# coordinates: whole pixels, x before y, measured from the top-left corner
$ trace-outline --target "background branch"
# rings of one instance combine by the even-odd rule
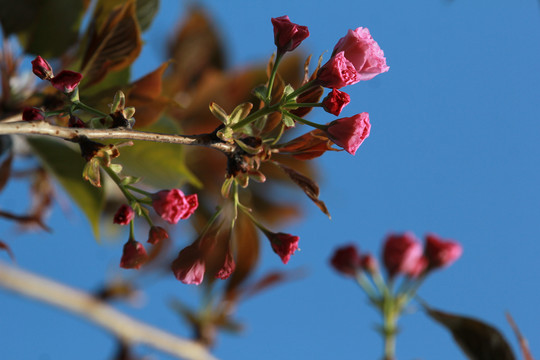
[[[138,343],[145,344],[154,348],[181,358],[197,360],[216,360],[202,345],[183,339],[159,329],[133,319],[121,313],[109,305],[85,293],[40,276],[32,274],[0,262],[0,286],[14,292],[58,307],[80,315],[103,327],[128,344]]]

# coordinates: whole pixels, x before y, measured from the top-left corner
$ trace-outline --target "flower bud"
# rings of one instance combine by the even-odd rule
[[[147,261],[148,257],[144,246],[140,243],[131,239],[124,245],[123,252],[120,264],[120,267],[127,269],[138,269]]]
[[[68,123],[68,127],[75,128],[85,128],[86,126],[86,125],[79,117],[72,115],[71,114]]]
[[[367,271],[368,273],[373,274],[377,273],[379,270],[379,266],[377,261],[375,257],[370,254],[366,254],[368,255],[362,255],[360,261],[361,266],[363,270]]]
[[[393,277],[399,274],[407,274],[414,273],[418,260],[422,255],[422,247],[415,237],[412,233],[406,233],[402,234],[394,234],[387,237],[383,249],[383,259],[384,265],[390,277]]]
[[[22,120],[25,121],[35,121],[44,120],[45,118],[45,114],[41,109],[34,107],[24,107],[23,109],[22,116]]]
[[[128,225],[134,218],[135,214],[133,209],[128,205],[124,204],[119,208],[114,216],[113,223],[115,224],[124,225]]]
[[[454,262],[461,256],[463,251],[462,247],[459,243],[452,241],[444,241],[438,236],[434,234],[428,234],[426,237],[425,254],[429,263],[429,269],[445,267],[450,265]]]
[[[170,237],[166,230],[161,227],[157,226],[152,226],[149,232],[149,237],[147,242],[153,245],[154,245]]]
[[[82,79],[82,75],[76,72],[68,70],[64,70],[50,80],[52,85],[57,89],[65,93],[70,93],[74,91],[77,87]]]
[[[331,140],[337,145],[345,149],[350,154],[354,155],[364,140],[369,136],[370,130],[369,114],[365,112],[364,113],[358,114],[351,117],[338,119],[330,123],[327,128],[326,132]]]
[[[236,264],[230,250],[227,250],[223,266],[220,268],[215,277],[224,280],[228,278],[234,271],[236,266]]]
[[[32,62],[31,60],[32,65],[32,69],[33,73],[41,79],[44,80],[50,80],[53,76],[53,72],[51,67],[48,62],[41,57],[42,56],[37,56]]]
[[[287,264],[290,259],[290,256],[293,255],[296,250],[298,250],[298,245],[299,237],[284,233],[278,233],[264,232],[270,241],[273,251],[280,256],[281,259],[284,264]]]
[[[178,256],[171,265],[171,269],[177,279],[185,284],[192,284],[199,285],[203,280],[206,269],[203,255],[199,248],[199,243],[196,242],[181,250]]]
[[[357,272],[361,270],[361,258],[357,249],[354,245],[347,245],[349,246],[344,246],[337,249],[331,259],[330,262],[333,268],[344,275],[354,277]]]
[[[348,104],[350,103],[350,97],[348,94],[337,89],[333,89],[325,98],[322,103],[325,111],[337,116],[341,113],[342,109]]]
[[[321,67],[317,74],[318,83],[322,86],[328,88],[334,88],[338,89],[348,85],[354,84],[360,81],[360,76],[351,62],[347,59],[345,57],[343,52],[339,52],[334,56],[325,64]]]
[[[271,19],[274,30],[274,41],[280,54],[293,50],[300,45],[301,42],[309,36],[308,27],[295,24],[290,21],[287,15]]]

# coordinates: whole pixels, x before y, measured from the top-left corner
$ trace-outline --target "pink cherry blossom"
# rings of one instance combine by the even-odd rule
[[[362,143],[369,135],[371,126],[369,120],[369,114],[365,112],[351,117],[338,119],[328,124],[326,132],[331,140],[337,145],[341,147],[351,154],[354,155]]]
[[[317,74],[317,81],[323,87],[340,89],[345,86],[355,84],[361,80],[360,76],[354,66],[349,60],[345,58],[344,52],[339,52],[334,56],[325,64],[321,67]]]
[[[186,219],[195,211],[198,206],[198,199],[196,194],[185,196],[181,190],[177,189],[173,189],[171,190],[162,190],[152,195],[152,205],[156,212],[165,220],[172,224],[176,224],[181,219]]]
[[[202,252],[199,247],[199,242],[196,242],[181,250],[178,256],[171,265],[171,269],[177,279],[183,283],[199,285],[203,280],[206,269],[204,257]]]
[[[334,48],[332,56],[344,51],[345,58],[351,62],[360,76],[360,80],[369,80],[381,73],[387,72],[389,68],[386,64],[386,59],[383,52],[376,41],[372,37],[368,29],[360,27],[355,30],[349,30],[346,36],[340,39]]]

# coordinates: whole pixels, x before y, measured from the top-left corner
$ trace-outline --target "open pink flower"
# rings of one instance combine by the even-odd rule
[[[173,189],[171,190],[162,190],[152,195],[152,205],[156,212],[165,220],[172,224],[176,224],[181,219],[187,219],[195,211],[198,206],[198,199],[196,194],[185,196],[181,190],[177,189]]]
[[[293,255],[296,250],[298,250],[298,245],[299,237],[284,233],[273,233],[269,232],[265,234],[271,242],[271,246],[274,252],[279,255],[283,263],[287,264],[290,259],[290,256]]]
[[[149,237],[147,241],[149,243],[153,245],[154,245],[170,237],[166,230],[161,227],[157,226],[152,226],[150,229],[149,233]]]
[[[425,254],[429,263],[429,268],[435,268],[446,267],[453,263],[461,256],[463,251],[462,247],[459,243],[452,241],[445,241],[435,234],[428,234],[426,237]]]
[[[337,89],[332,89],[332,91],[326,96],[322,102],[324,110],[334,115],[338,116],[346,105],[350,103],[350,97],[348,94]]]
[[[82,79],[82,75],[76,72],[68,70],[62,70],[58,75],[53,77],[50,81],[53,86],[57,89],[65,93],[71,93],[79,84]]]
[[[171,269],[178,280],[186,284],[192,284],[199,285],[203,280],[206,269],[204,256],[202,251],[200,249],[199,242],[197,241],[181,250],[178,256],[171,265]]]
[[[50,80],[53,76],[53,72],[51,67],[48,62],[41,57],[42,56],[37,56],[32,62],[31,60],[32,65],[32,69],[33,73],[41,79],[44,80]]]
[[[333,268],[344,275],[349,276],[355,276],[358,271],[361,270],[361,258],[357,249],[355,245],[349,245],[338,248],[335,252],[330,261]]]
[[[127,225],[134,219],[135,214],[133,210],[129,205],[124,204],[119,208],[114,216],[113,222],[114,224]]]
[[[354,84],[360,81],[361,79],[359,74],[352,63],[345,57],[344,52],[339,52],[334,56],[325,64],[321,67],[317,74],[317,80],[320,85],[327,88],[334,88],[338,89],[348,85]]]
[[[364,140],[369,136],[370,130],[369,114],[365,112],[351,117],[337,119],[329,124],[326,132],[331,140],[336,144],[344,149],[351,154],[354,155]]]
[[[405,233],[403,234],[393,234],[387,237],[383,249],[383,259],[384,265],[390,277],[394,277],[398,274],[411,274],[415,272],[419,260],[422,256],[423,248],[412,233]]]
[[[368,29],[360,27],[355,30],[349,30],[346,36],[340,39],[334,48],[332,57],[343,51],[345,58],[353,64],[360,77],[360,80],[369,80],[381,73],[386,72],[390,69],[386,64],[386,59],[383,52],[376,41],[372,37]]]
[[[23,109],[22,116],[22,120],[27,121],[33,121],[44,120],[45,118],[45,114],[41,109],[34,107],[24,107]]]
[[[120,263],[120,267],[128,269],[138,269],[147,261],[148,257],[147,253],[143,245],[136,241],[129,239],[125,244],[123,248],[123,254]]]
[[[300,45],[301,42],[309,36],[308,27],[295,24],[290,21],[287,15],[271,19],[274,31],[274,40],[278,50],[278,53],[282,53],[293,50]]]

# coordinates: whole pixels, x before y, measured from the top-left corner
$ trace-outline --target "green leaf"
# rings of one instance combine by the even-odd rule
[[[235,108],[229,117],[229,125],[233,125],[244,119],[244,118],[248,116],[251,111],[252,107],[253,109],[253,104],[249,102],[247,102],[239,105]]]
[[[454,339],[470,360],[514,360],[516,359],[508,343],[502,334],[494,327],[476,319],[468,317],[442,312],[431,308],[423,304],[426,313],[434,320],[442,325],[450,331]]]
[[[211,104],[210,102],[209,108],[213,115],[222,122],[226,125],[229,125],[230,122],[229,117],[223,108],[222,108],[216,103],[212,102]]]
[[[42,162],[43,166],[53,175],[66,192],[84,213],[88,219],[92,228],[95,238],[99,239],[99,221],[104,202],[104,192],[102,188],[98,188],[93,186],[82,178],[83,169],[86,163],[78,151],[60,142],[43,138],[29,137],[28,142]]]
[[[293,118],[285,114],[283,114],[282,119],[284,125],[288,127],[293,127],[295,126],[295,122]]]
[[[84,12],[89,4],[89,0],[0,0],[0,22],[5,33],[4,35],[17,34],[22,47],[26,53],[40,55],[45,58],[58,57],[64,54],[66,50],[77,42],[80,23]]]
[[[120,151],[120,157],[114,161],[123,165],[123,174],[126,176],[141,177],[143,183],[158,189],[167,189],[180,187],[187,182],[197,187],[202,187],[202,184],[190,170],[186,167],[184,156],[183,146],[178,144],[160,143],[145,141],[133,141],[134,145],[130,147],[122,147]],[[180,133],[180,129],[172,121],[163,116],[160,120],[148,127],[139,130],[159,133],[176,134]]]

